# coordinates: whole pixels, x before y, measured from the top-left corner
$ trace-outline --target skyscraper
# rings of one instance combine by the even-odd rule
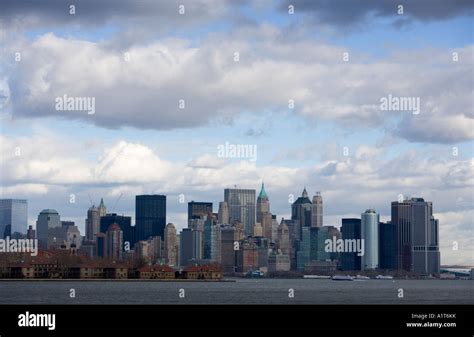
[[[27,211],[27,200],[19,199],[0,199],[0,238],[4,238],[8,236],[13,238],[19,234],[25,234],[27,230],[28,226]]]
[[[126,216],[118,215],[115,213],[109,213],[104,216],[100,217],[100,232],[105,233],[108,229],[114,223],[118,225],[122,231],[123,237],[123,242],[128,244],[129,248],[132,249],[137,241],[136,238],[135,227],[131,227],[131,216]]]
[[[224,273],[235,273],[235,252],[234,248],[235,236],[235,228],[231,226],[221,226],[220,229],[220,264],[222,268]]]
[[[317,193],[313,196],[312,205],[312,214],[311,227],[322,227],[323,225],[323,202],[322,197],[320,192],[315,192]]]
[[[152,236],[157,236],[164,237],[164,230],[166,223],[166,195],[136,195],[136,229],[138,237],[138,240],[145,240]]]
[[[224,199],[227,203],[229,208],[229,212],[230,222],[239,221],[243,223],[246,236],[251,236],[253,231],[253,225],[255,224],[256,216],[256,191],[253,189],[224,189]]]
[[[174,224],[168,223],[165,228],[164,241],[164,256],[167,264],[171,266],[178,266],[178,250],[177,233]]]
[[[116,259],[120,260],[123,256],[123,232],[118,224],[115,223],[110,225],[105,234],[105,257],[112,259]]]
[[[392,202],[391,209],[391,223],[397,227],[397,260],[398,268],[403,270],[425,274],[438,274],[440,267],[439,241],[438,236],[439,224],[437,219],[434,219],[432,211],[432,202],[427,202],[422,198],[411,198],[410,200],[396,201]]]
[[[197,230],[192,230],[192,252],[193,250],[192,257],[193,259],[198,260],[202,259],[203,253],[203,231]]]
[[[392,270],[397,269],[397,235],[396,226],[389,221],[385,223],[382,221],[379,225],[379,269],[385,269]]]
[[[292,215],[291,219],[297,221],[299,224],[299,236],[301,237],[303,227],[311,227],[312,217],[311,218],[312,210],[312,204],[309,198],[305,187],[302,194],[292,205]]]
[[[378,269],[379,267],[379,214],[372,209],[368,209],[363,213],[361,215],[361,237],[364,241],[365,252],[361,259],[361,269]]]
[[[361,219],[353,218],[343,218],[341,230],[342,234],[342,240],[361,240]],[[355,252],[343,252],[341,255],[342,264],[341,262],[342,270],[361,270],[361,257]]]
[[[39,247],[44,249],[48,249],[50,245],[56,244],[56,232],[61,229],[61,222],[59,213],[55,210],[51,209],[45,209],[40,212],[37,219],[36,226]]]
[[[194,218],[198,218],[206,216],[208,216],[208,214],[213,212],[213,203],[211,202],[198,202],[192,201],[188,203],[188,221]]]
[[[179,251],[180,266],[186,266],[189,264],[193,257],[193,233],[192,229],[188,228],[185,228],[181,231],[180,236],[180,253]]]
[[[262,236],[268,238],[270,241],[272,238],[272,215],[270,211],[270,206],[269,199],[264,187],[263,182],[261,188],[259,195],[257,199],[257,214],[256,212],[257,219],[257,223],[260,223],[262,227]],[[254,236],[256,236],[255,234],[254,232]]]
[[[221,224],[229,224],[229,211],[227,202],[223,201],[221,202],[219,202],[218,219],[218,223]]]
[[[99,209],[93,205],[88,210],[87,215],[87,219],[85,220],[86,240],[87,241],[94,241],[95,239],[95,234],[97,234],[100,230],[100,220]]]

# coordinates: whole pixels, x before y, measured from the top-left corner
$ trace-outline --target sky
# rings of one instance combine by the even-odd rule
[[[369,207],[378,210],[382,220],[390,220],[390,202],[403,197],[420,197],[433,202],[434,214],[440,221],[441,264],[474,264],[474,207],[473,2],[432,0],[406,1],[379,0],[285,1],[250,0],[140,1],[2,1],[0,5],[0,198],[27,198],[30,224],[34,226],[38,213],[45,208],[56,209],[64,220],[74,220],[83,234],[87,208],[103,199],[109,211],[134,217],[134,197],[139,194],[167,194],[167,221],[186,227],[187,201],[213,201],[215,213],[226,188],[235,187],[259,189],[262,181],[269,196],[272,211],[279,219],[291,216],[290,202],[306,187],[310,196],[321,190],[324,203],[324,225],[340,226],[342,217],[357,217]],[[57,99],[65,96],[94,98],[95,111],[57,109]],[[222,157],[217,151],[221,145],[256,146],[257,159]],[[412,108],[382,110],[381,99],[390,97],[419,99],[419,114]]]

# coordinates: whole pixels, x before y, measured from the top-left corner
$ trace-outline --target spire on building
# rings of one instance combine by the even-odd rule
[[[307,198],[308,196],[308,194],[306,188],[305,186],[302,194],[302,197]]]
[[[261,189],[259,194],[258,199],[268,199],[268,197],[266,192],[264,188],[264,184],[262,181]]]

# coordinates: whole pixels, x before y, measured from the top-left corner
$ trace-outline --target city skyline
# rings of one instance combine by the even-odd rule
[[[400,14],[397,1],[367,2],[344,5],[292,1],[294,12],[290,13],[287,2],[252,0],[237,4],[231,1],[147,1],[105,1],[94,6],[79,0],[72,15],[68,6],[61,6],[55,1],[27,4],[20,1],[6,3],[0,13],[2,60],[0,68],[0,198],[28,199],[28,224],[33,225],[40,210],[54,208],[84,231],[85,210],[103,197],[111,213],[126,214],[135,222],[134,195],[157,194],[167,195],[166,223],[173,222],[181,229],[187,225],[187,203],[192,200],[213,202],[215,213],[225,188],[258,189],[263,180],[272,203],[271,212],[288,220],[291,215],[288,200],[290,194],[297,198],[305,185],[310,195],[320,190],[324,198],[324,224],[340,226],[342,218],[356,218],[367,209],[375,209],[383,222],[390,218],[390,202],[400,198],[421,196],[435,204],[434,215],[439,220],[440,246],[444,262],[451,264],[468,264],[474,253],[473,160],[472,70],[473,66],[472,5],[468,0],[445,4],[412,6],[407,4]],[[401,99],[408,99],[408,107],[396,106]],[[178,12],[182,3],[186,13]]]

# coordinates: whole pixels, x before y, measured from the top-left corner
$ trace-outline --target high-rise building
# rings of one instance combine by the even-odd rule
[[[118,224],[115,223],[110,225],[105,234],[105,257],[112,259],[116,259],[120,260],[123,256],[123,232]]]
[[[301,272],[303,272],[306,264],[310,262],[311,244],[311,234],[310,227],[303,227],[301,230],[301,240],[299,246],[299,248],[296,253],[296,258],[297,270]]]
[[[230,222],[232,223],[235,221],[240,221],[244,226],[244,231],[246,236],[251,236],[253,231],[253,225],[255,224],[256,216],[256,191],[253,189],[224,189],[224,201],[228,203]]]
[[[227,202],[223,201],[221,202],[219,202],[218,219],[218,223],[221,224],[229,224],[229,210]]]
[[[257,219],[257,223],[260,223],[262,227],[262,236],[270,240],[272,239],[272,215],[270,211],[270,206],[269,199],[264,187],[264,184],[262,183],[261,189],[257,199],[257,211],[256,215]],[[255,232],[254,235],[255,237]]]
[[[389,221],[385,223],[380,221],[379,228],[379,268],[382,269],[393,270],[397,269],[397,235],[396,226]]]
[[[289,231],[288,227],[285,223],[281,223],[278,228],[277,233],[277,248],[281,254],[288,255],[289,257],[291,248]]]
[[[255,223],[253,230],[253,236],[256,237],[263,237],[263,229],[261,224],[257,222],[258,223]]]
[[[57,242],[57,238],[56,231],[58,234],[61,229],[61,222],[59,213],[55,210],[51,209],[45,209],[40,212],[36,224],[37,235],[38,237],[38,244],[40,248],[47,249],[49,248]]]
[[[347,240],[361,240],[361,219],[353,218],[343,218],[341,230],[342,234],[342,240],[346,241]],[[361,270],[361,256],[359,256],[357,252],[342,252],[341,257],[342,262],[341,264],[342,270]],[[355,243],[356,241],[350,241]]]
[[[313,196],[312,205],[312,214],[311,227],[322,227],[323,225],[323,202],[322,197],[320,192],[315,192],[317,193]]]
[[[152,236],[157,236],[164,237],[164,230],[166,223],[166,195],[136,195],[136,231],[139,240],[145,240]]]
[[[131,216],[126,216],[118,215],[115,213],[110,213],[100,217],[100,232],[105,233],[112,224],[118,224],[123,233],[123,237],[124,247],[125,249],[125,243],[132,250],[136,241],[135,227],[131,227]]]
[[[185,228],[181,231],[180,236],[180,253],[179,251],[180,266],[187,266],[193,258],[193,230],[189,228]]]
[[[220,264],[222,269],[224,273],[235,273],[235,252],[234,248],[235,236],[235,228],[231,226],[221,226],[220,231],[220,240],[221,238],[220,245],[221,257]]]
[[[369,209],[361,214],[361,239],[364,240],[364,254],[361,259],[361,269],[378,269],[379,267],[379,215],[374,209]]]
[[[87,218],[85,221],[85,227],[86,233],[85,237],[86,241],[93,241],[95,240],[95,236],[99,231],[100,233],[100,220],[99,209],[93,205],[88,209],[87,214]]]
[[[199,230],[192,230],[192,252],[193,250],[192,258],[195,260],[199,260],[203,258],[203,232]]]
[[[303,227],[311,227],[312,219],[312,204],[309,198],[307,192],[305,187],[302,193],[302,196],[297,199],[292,205],[292,215],[291,219],[299,223],[299,227],[300,237],[301,237]]]
[[[199,218],[206,216],[206,218],[210,212],[212,215],[213,209],[213,203],[211,202],[200,202],[190,201],[192,202],[188,202],[188,221],[192,219]]]
[[[19,199],[0,199],[0,238],[6,238],[7,236],[13,238],[17,237],[19,235],[24,235],[26,232],[28,227],[27,210],[27,200]]]
[[[174,224],[168,223],[165,228],[164,245],[164,255],[166,263],[171,266],[178,266],[178,252],[179,252],[178,248],[177,233]]]
[[[269,199],[264,187],[264,183],[262,183],[260,192],[257,199],[257,222],[261,222],[262,218],[261,218],[263,213],[267,213],[270,212],[270,208]]]
[[[440,267],[439,241],[438,236],[439,225],[438,220],[433,218],[432,202],[427,202],[422,198],[412,198],[408,200],[398,201],[391,202],[391,223],[397,227],[397,262],[398,268],[407,271],[425,274],[438,274]]]

